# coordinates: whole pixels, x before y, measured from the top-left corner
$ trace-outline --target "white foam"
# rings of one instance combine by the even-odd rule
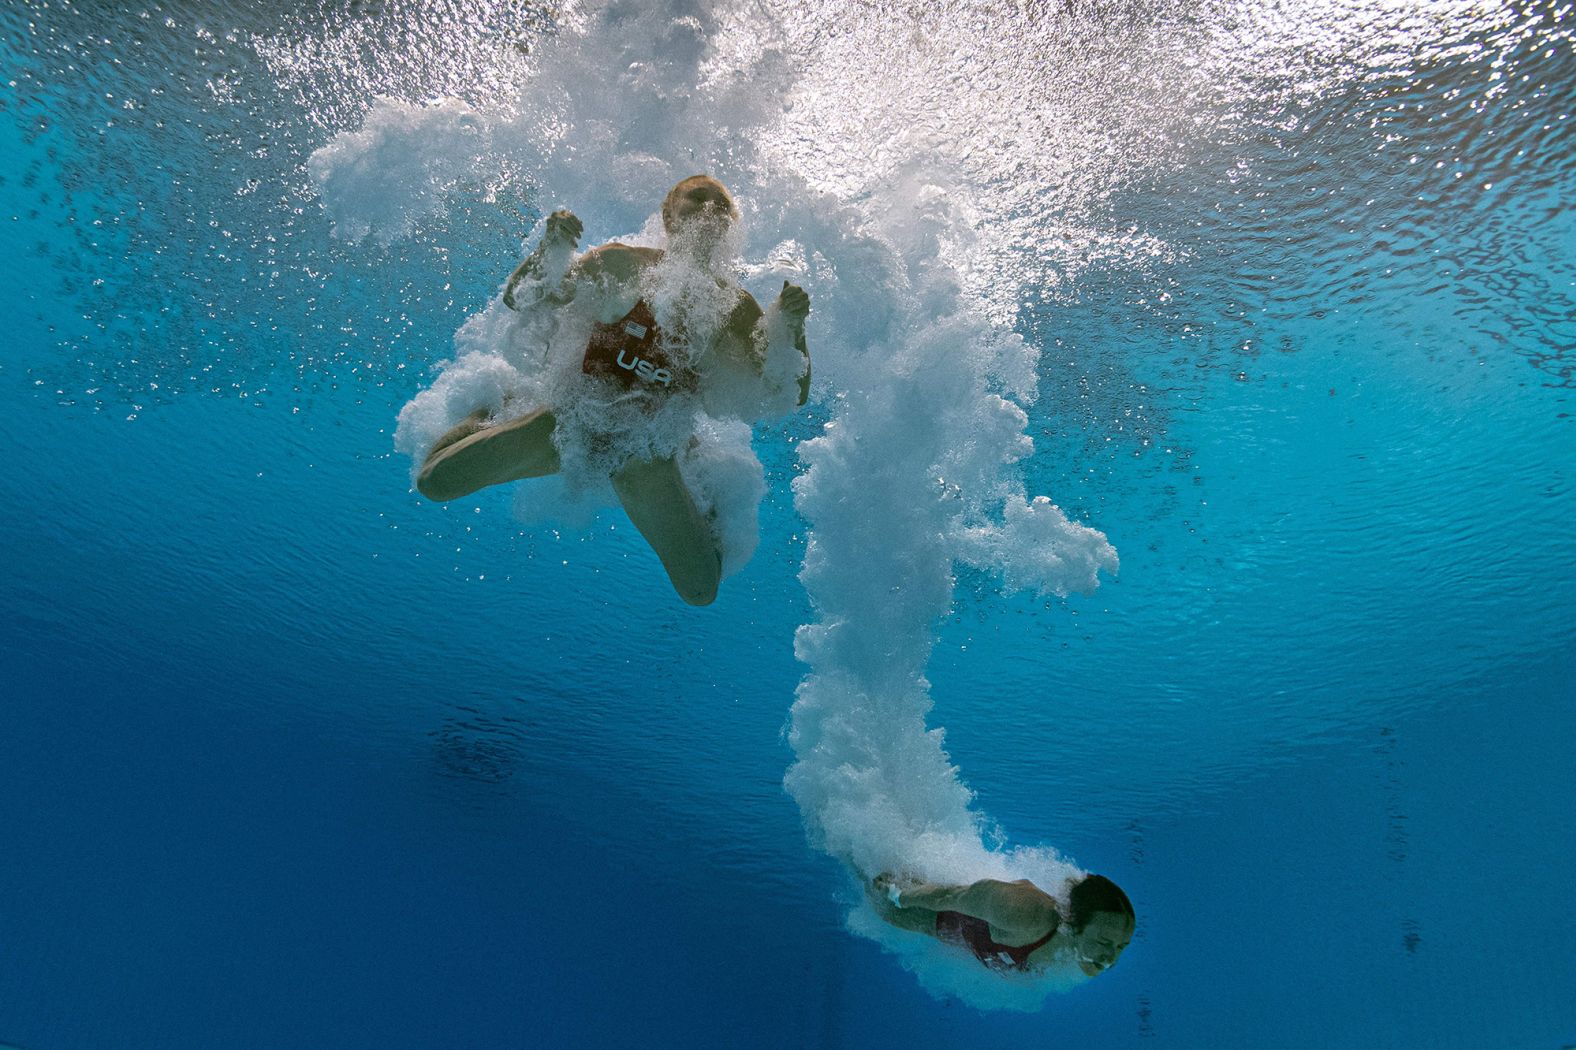
[[[795,505],[810,527],[801,578],[815,611],[794,641],[807,672],[793,703],[790,736],[797,759],[785,778],[813,842],[858,872],[903,871],[936,881],[1024,877],[1059,895],[1079,869],[1050,850],[1006,851],[948,758],[942,731],[926,727],[933,704],[925,674],[938,622],[950,611],[957,562],[998,570],[1005,586],[1056,595],[1087,592],[1116,567],[1116,553],[1096,529],[1070,521],[1048,498],[1026,492],[1018,463],[1033,452],[1024,407],[1036,398],[1037,351],[1002,325],[1001,302],[1016,298],[1011,287],[976,293],[984,244],[974,234],[970,176],[950,160],[960,145],[907,129],[875,142],[837,143],[851,156],[880,150],[880,178],[840,197],[814,187],[783,136],[782,107],[811,99],[770,15],[679,1],[589,10],[550,40],[517,109],[481,117],[487,131],[466,140],[449,109],[425,119],[380,103],[360,137],[338,136],[313,163],[329,212],[348,229],[403,231],[432,211],[431,188],[502,157],[533,180],[543,209],[569,203],[586,222],[588,244],[640,227],[633,239],[656,239],[652,209],[676,178],[710,170],[735,190],[749,236],[734,267],[767,308],[767,389],[749,396],[723,382],[704,405],[675,398],[657,416],[615,422],[619,453],[672,451],[717,516],[731,570],[750,556],[762,483],[744,419],[789,406],[798,367],[779,317],[770,307],[785,278],[803,284],[813,296],[808,338],[815,365],[815,392],[833,417],[822,434],[799,445],[804,472],[794,482]],[[495,306],[468,321],[457,337],[458,355],[402,413],[396,444],[416,457],[449,424],[480,404],[503,416],[545,402],[573,417],[589,394],[578,368],[588,318],[516,316]],[[890,929],[856,903],[850,927],[887,945],[930,986],[983,1006],[1029,1007],[1074,979],[1064,972],[1020,985],[931,940]],[[406,198],[372,206],[359,200],[362,174],[381,163],[396,139],[432,177],[392,180]],[[707,316],[706,287],[683,272],[662,270],[650,277],[658,307]],[[566,477],[586,479],[585,498],[599,498],[597,452],[567,437],[562,444]],[[610,426],[601,410],[568,429]],[[423,152],[458,149],[472,152],[438,161]]]
[[[944,194],[921,191],[884,208],[887,294],[902,307],[860,356],[863,379],[840,400],[838,413],[823,435],[800,446],[807,471],[795,481],[796,504],[812,528],[802,576],[818,616],[799,630],[795,651],[811,670],[797,692],[790,737],[798,759],[786,779],[816,843],[865,874],[896,870],[940,882],[1025,878],[1060,896],[1075,866],[987,847],[984,822],[945,751],[943,733],[925,728],[932,703],[924,673],[934,641],[934,627],[952,605],[955,560],[1000,570],[1006,584],[1060,594],[1091,590],[1100,569],[1115,570],[1115,552],[1098,531],[1070,522],[1046,497],[1027,497],[1013,464],[1032,452],[1023,409],[1006,395],[1028,400],[1031,348],[995,329],[971,303],[935,245],[949,220]],[[1067,967],[1026,985],[981,972],[977,961],[939,947],[930,939],[891,931],[871,915],[853,920],[853,929],[876,934],[931,986],[983,1006],[1029,1008],[1050,991],[1078,980]]]
[[[478,181],[493,174],[497,165],[490,141],[494,124],[462,102],[441,99],[420,107],[388,98],[377,100],[359,130],[339,133],[308,159],[307,170],[327,209],[335,237],[356,241],[368,236],[384,243],[411,235],[422,221],[446,214],[447,196],[468,179]]]
[[[1118,565],[1117,553],[1101,532],[1069,520],[1046,496],[1036,496],[1030,501],[1015,493],[1005,501],[1002,522],[967,528],[958,536],[958,559],[983,569],[1001,567],[1009,588],[1065,598],[1070,592],[1087,593],[1096,589],[1100,570],[1114,572]]]

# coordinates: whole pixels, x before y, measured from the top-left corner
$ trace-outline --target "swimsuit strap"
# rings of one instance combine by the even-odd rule
[[[989,924],[984,919],[953,911],[939,911],[936,920],[936,935],[940,940],[967,948],[983,963],[991,968],[1026,970],[1028,958],[1032,953],[1051,941],[1060,927],[1060,922],[1035,942],[1019,946],[1001,944],[991,937]]]
[[[1040,939],[1030,944],[1018,947],[1008,947],[1007,949],[1021,968],[1025,966],[1028,958],[1032,953],[1045,945],[1054,938],[1060,927],[1060,923],[1054,926]]]

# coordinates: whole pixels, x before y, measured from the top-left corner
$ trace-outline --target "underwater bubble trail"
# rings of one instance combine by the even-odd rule
[[[617,5],[586,11],[539,52],[516,109],[453,100],[418,107],[390,98],[374,105],[359,129],[337,133],[308,165],[341,236],[397,242],[444,208],[447,189],[507,161],[528,174],[544,199],[573,203],[596,240],[645,222],[652,202],[681,174],[712,169],[732,185],[754,224],[751,249],[781,259],[746,269],[764,275],[800,256],[767,246],[801,245],[818,322],[812,331],[818,383],[836,393],[825,433],[799,446],[807,470],[795,483],[796,503],[809,525],[803,578],[819,618],[799,631],[798,651],[811,668],[793,711],[798,761],[787,780],[816,841],[858,871],[901,870],[958,878],[1031,871],[1053,889],[1076,870],[1049,852],[1001,854],[983,844],[983,822],[925,717],[931,703],[924,677],[936,623],[951,606],[954,563],[977,565],[1016,586],[1058,595],[1092,588],[1116,556],[1101,534],[1068,520],[1051,501],[1025,492],[1018,465],[1031,450],[1024,407],[1036,398],[1035,350],[988,315],[989,303],[965,291],[976,243],[962,191],[984,162],[937,152],[956,143],[958,124],[941,124],[926,145],[896,119],[873,127],[837,123],[854,111],[830,84],[860,69],[874,21],[859,22],[851,52],[826,35],[832,54],[796,53],[792,64],[771,43],[785,38],[781,22],[681,2],[669,12],[635,12]],[[867,185],[828,196],[805,157],[782,153],[788,137],[773,129],[786,96],[791,119],[822,123],[836,140],[871,143]],[[484,363],[509,357],[495,324],[477,315],[452,376],[475,376],[474,396],[510,375]],[[464,386],[431,403],[439,412],[409,436],[414,452],[466,410]],[[724,70],[708,60],[712,46],[732,33],[767,41],[743,66]],[[958,53],[932,52],[922,83],[934,84]],[[976,51],[978,73],[1007,84],[1006,65]],[[653,68],[660,71],[661,100],[640,102]],[[889,75],[875,98],[896,108],[900,95]]]

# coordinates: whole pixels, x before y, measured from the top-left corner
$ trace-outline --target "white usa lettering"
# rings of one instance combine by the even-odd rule
[[[626,351],[620,350],[617,357],[617,364],[623,369],[633,371],[642,380],[648,382],[654,382],[665,385],[671,384],[673,377],[670,370],[658,367],[646,360],[631,354],[626,362]]]

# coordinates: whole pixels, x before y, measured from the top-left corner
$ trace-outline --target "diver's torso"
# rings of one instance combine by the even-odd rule
[[[593,321],[581,370],[625,392],[636,391],[654,396],[681,391],[694,391],[702,384],[710,359],[718,355],[742,359],[752,352],[729,332],[733,313],[749,296],[735,284],[709,274],[698,283],[712,289],[713,304],[727,309],[704,311],[711,316],[701,319],[677,304],[661,302],[659,267],[666,258],[661,250],[614,244],[601,248],[602,276],[588,281],[577,296],[588,303]]]
[[[629,390],[640,390],[654,394],[695,390],[698,385],[698,375],[683,347],[673,345],[657,322],[647,302],[640,298],[624,316],[611,323],[597,323],[592,328],[582,362],[582,372]]]

